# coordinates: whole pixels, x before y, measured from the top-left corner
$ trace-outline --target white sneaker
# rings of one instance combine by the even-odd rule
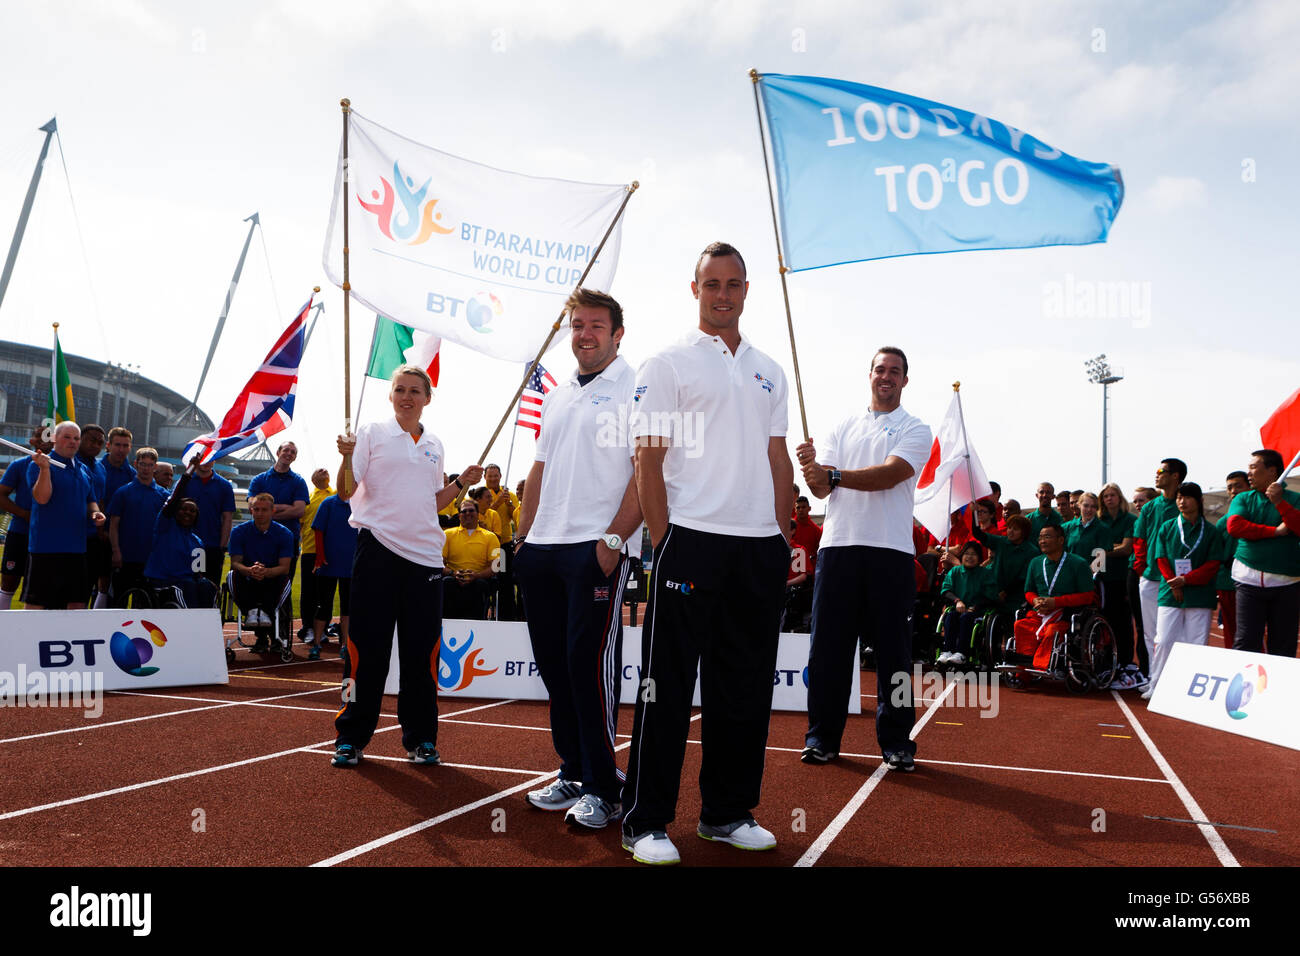
[[[959,652],[953,652],[949,658],[949,662],[953,664],[965,664],[966,658]]]
[[[953,653],[945,651],[940,653],[937,659],[937,663],[948,663],[952,661]]]
[[[622,839],[622,847],[632,853],[634,861],[654,865],[671,865],[680,863],[680,856],[676,848],[668,837],[665,831],[649,831],[634,838],[624,835]]]
[[[258,608],[254,608],[245,614],[245,623],[252,627],[268,626],[269,621],[264,613]]]
[[[1149,700],[1152,696],[1154,688],[1147,687],[1149,688],[1141,693],[1141,699],[1145,700]]]
[[[774,834],[759,826],[752,817],[723,826],[713,826],[700,822],[697,828],[697,834],[702,838],[713,841],[727,843],[742,849],[758,851],[774,849],[777,845]]]

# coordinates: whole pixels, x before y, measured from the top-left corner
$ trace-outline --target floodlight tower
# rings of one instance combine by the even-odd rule
[[[1106,355],[1103,353],[1084,362],[1090,382],[1101,384],[1103,388],[1102,454],[1102,485],[1108,484],[1108,420],[1109,386],[1122,380],[1123,376],[1114,372],[1106,360]]]

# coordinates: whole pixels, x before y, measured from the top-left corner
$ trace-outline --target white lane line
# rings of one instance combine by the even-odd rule
[[[349,860],[449,820],[553,779],[555,775],[555,771],[548,771],[513,787],[502,790],[481,799],[454,809],[414,825],[379,838],[310,865],[314,867],[331,867]]]
[[[887,765],[882,763],[862,785],[848,803],[816,839],[794,865],[797,868],[810,867],[814,865],[874,790],[880,781],[889,771]],[[909,737],[914,740],[947,696],[953,692],[957,686],[957,681],[950,684],[941,696],[935,700],[913,727]]]
[[[320,688],[314,690],[261,698],[250,701],[232,701],[200,707],[189,708],[105,722],[91,722],[73,727],[3,739],[0,744],[9,743],[70,733],[75,733],[166,717],[247,705],[325,692],[338,689]]]
[[[1110,692],[1127,718],[1129,723],[1167,780],[1172,786],[1193,820],[1203,821],[1208,819],[1185,786],[1156,746],[1117,691]],[[1198,828],[1209,844],[1221,864],[1225,867],[1240,867],[1239,863],[1215,827],[1206,823],[1198,823]]]
[[[61,807],[119,794],[247,765],[319,747],[331,746],[334,740],[327,740],[319,742],[225,764],[151,780],[55,802],[0,814],[0,821],[37,812]],[[473,712],[513,702],[509,700],[495,702],[454,712],[460,714]],[[375,735],[399,729],[400,724],[376,729]],[[318,693],[318,690],[285,696],[300,696],[304,693]],[[197,708],[203,710],[216,708]]]
[[[330,867],[424,830],[508,796],[554,779],[557,772],[552,770],[537,776],[521,784],[414,825],[387,835],[313,864],[312,867]],[[615,752],[627,749],[631,744],[630,740],[615,747]],[[692,722],[700,719],[702,711],[689,718]],[[467,710],[456,713],[466,713],[471,711]],[[482,707],[473,710],[486,709]]]
[[[551,732],[551,728],[547,727],[520,725],[501,723],[497,723],[482,721],[474,721],[440,718],[439,722],[464,725],[523,730],[530,731]]]

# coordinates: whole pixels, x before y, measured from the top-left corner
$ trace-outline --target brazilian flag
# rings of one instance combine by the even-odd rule
[[[47,409],[47,417],[56,424],[66,421],[75,421],[75,411],[70,374],[58,339],[57,324],[55,328],[50,380],[51,388],[49,403]]]

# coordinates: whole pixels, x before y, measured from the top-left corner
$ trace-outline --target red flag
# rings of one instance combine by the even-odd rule
[[[1284,461],[1289,463],[1300,451],[1300,388],[1278,407],[1260,429],[1261,440],[1264,446],[1278,451]]]
[[[936,436],[933,442],[930,456],[918,480],[917,491],[927,488],[933,482],[942,457],[940,441]]]

